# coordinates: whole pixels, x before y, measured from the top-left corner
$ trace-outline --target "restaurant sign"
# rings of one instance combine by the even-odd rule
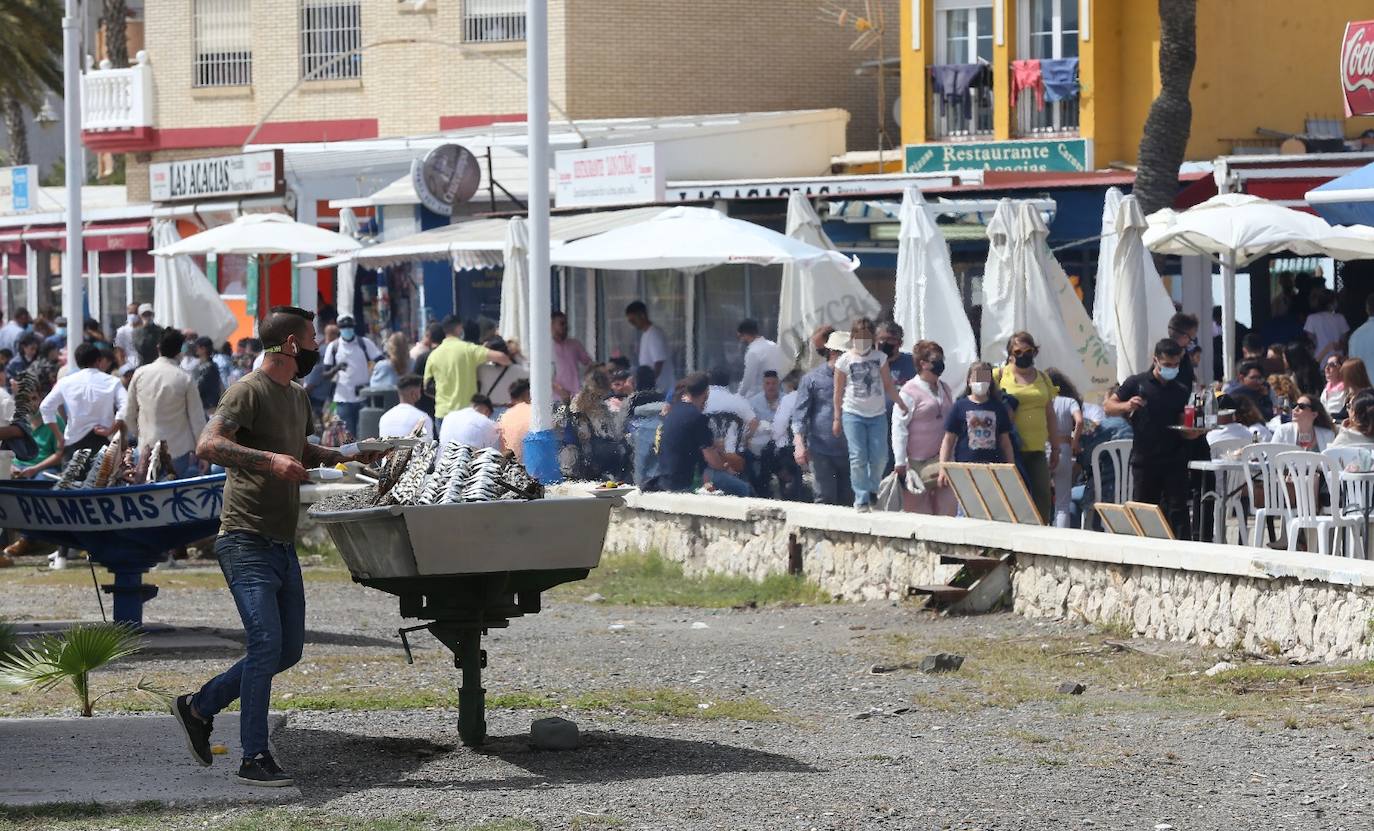
[[[36,192],[39,183],[37,167],[32,165],[12,167],[0,167],[0,214],[28,212],[36,208],[35,200]]]
[[[557,184],[555,201],[557,208],[650,204],[664,201],[666,184],[664,170],[654,143],[558,151],[556,155]]]
[[[1065,139],[1061,140],[1019,140],[992,142],[960,142],[914,145],[905,146],[905,168],[908,173],[938,172],[962,170],[990,170],[1080,172],[1090,169],[1091,162],[1089,141],[1085,139]]]
[[[241,154],[166,162],[151,164],[149,171],[151,199],[156,202],[163,202],[263,195],[282,195],[285,191],[284,169],[282,151],[278,149]]]
[[[1347,22],[1343,40],[1340,65],[1342,90],[1346,116],[1374,115],[1374,21]]]

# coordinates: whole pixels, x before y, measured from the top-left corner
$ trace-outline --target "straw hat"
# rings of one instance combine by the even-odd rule
[[[833,331],[829,336],[825,344],[825,349],[833,351],[842,351],[847,350],[850,346],[850,333],[847,331]]]

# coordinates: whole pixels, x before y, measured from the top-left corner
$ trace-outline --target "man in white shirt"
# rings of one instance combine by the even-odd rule
[[[127,393],[119,378],[101,372],[95,367],[100,358],[99,349],[92,344],[82,343],[75,349],[75,363],[78,370],[60,379],[40,404],[41,417],[58,440],[58,447],[62,449],[64,465],[77,450],[86,448],[97,449],[108,443],[110,437],[124,430],[124,413],[127,403]],[[56,419],[59,409],[64,407],[67,415],[65,432],[59,430]]]
[[[426,440],[433,440],[434,434],[432,422],[428,415],[415,406],[422,393],[422,381],[418,375],[408,374],[398,379],[397,386],[400,402],[385,412],[380,418],[378,431],[380,437],[405,437],[411,434],[417,423],[424,423],[422,435]]]
[[[335,384],[334,400],[338,413],[350,435],[357,438],[358,419],[362,404],[359,390],[369,385],[372,363],[382,357],[382,351],[369,338],[357,336],[354,319],[346,315],[338,319],[340,338],[326,346],[321,360],[327,377],[331,377]]]
[[[729,370],[720,366],[710,372],[711,384],[708,397],[703,411],[707,416],[717,413],[730,413],[739,417],[743,425],[743,436],[736,435],[732,432],[725,437],[724,451],[728,453],[741,453],[750,446],[760,423],[752,405],[744,398],[728,389]]]
[[[194,454],[195,445],[206,422],[206,416],[196,384],[176,362],[184,344],[184,336],[179,330],[166,329],[159,342],[159,359],[136,369],[129,387],[125,418],[132,434],[138,438],[141,458],[152,452],[158,441],[165,440],[174,471],[179,479],[194,475],[197,470],[197,461]]]
[[[143,326],[143,321],[139,314],[139,304],[129,303],[127,307],[127,321],[116,330],[114,341],[114,346],[123,351],[125,366],[139,367],[140,362],[135,343],[135,332]]]
[[[1303,328],[1313,339],[1315,346],[1314,356],[1319,364],[1328,356],[1339,349],[1340,341],[1350,330],[1348,322],[1342,314],[1333,310],[1335,295],[1322,285],[1312,290],[1310,299],[1312,312],[1308,315]]]
[[[757,320],[747,319],[738,324],[737,333],[739,341],[746,346],[744,361],[744,372],[737,391],[740,395],[751,399],[763,390],[763,378],[766,372],[772,372],[775,378],[780,377],[788,370],[788,362],[781,348],[775,343],[760,335]]]
[[[1348,342],[1348,356],[1361,359],[1365,364],[1367,371],[1374,368],[1374,293],[1367,297],[1365,305],[1366,314],[1370,317],[1350,335]]]
[[[637,366],[646,366],[652,368],[655,374],[655,387],[671,399],[676,385],[676,378],[673,358],[666,335],[662,329],[653,324],[649,318],[646,305],[641,301],[634,301],[626,307],[626,319],[640,334]]]
[[[29,311],[23,307],[19,307],[15,312],[13,318],[2,327],[0,327],[0,349],[8,349],[13,353],[17,353],[17,342],[27,330],[32,321]]]
[[[779,481],[781,498],[799,502],[802,498],[803,475],[793,456],[791,423],[799,395],[797,389],[799,372],[794,370],[784,383],[788,391],[780,397],[771,426],[771,433],[774,447],[772,456],[773,470]]]
[[[479,394],[472,397],[470,406],[451,412],[443,418],[440,433],[440,444],[454,442],[479,449],[488,448],[499,449],[500,439],[498,424],[491,417],[494,410],[489,399]]]

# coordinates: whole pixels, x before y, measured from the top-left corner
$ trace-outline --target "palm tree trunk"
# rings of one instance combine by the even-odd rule
[[[1196,0],[1158,0],[1161,30],[1160,57],[1161,90],[1148,115],[1139,149],[1139,161],[1134,193],[1146,214],[1172,205],[1178,190],[1178,170],[1185,157],[1191,123],[1190,85],[1196,62]]]
[[[127,6],[125,0],[103,0],[101,23],[104,33],[106,55],[114,68],[123,68],[129,65],[128,49],[126,32],[127,16]]]
[[[9,142],[9,148],[8,165],[26,165],[30,163],[30,155],[27,139],[27,132],[24,116],[24,109],[22,103],[14,98],[5,98],[3,102],[3,116],[5,128]]]

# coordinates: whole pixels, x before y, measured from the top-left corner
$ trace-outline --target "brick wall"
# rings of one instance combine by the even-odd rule
[[[876,116],[875,77],[854,75],[859,63],[877,56],[875,51],[849,52],[853,33],[819,20],[813,0],[762,0],[752,3],[707,0],[686,4],[641,0],[550,0],[550,95],[575,118],[652,116],[837,107],[850,110],[849,147],[857,150],[875,147]],[[193,88],[193,0],[163,0],[146,5],[146,37],[156,80],[157,126],[163,130],[254,125],[280,101],[272,122],[375,118],[382,137],[437,132],[441,116],[523,113],[525,109],[524,44],[475,45],[464,52],[430,42],[380,46],[364,52],[360,80],[310,82],[288,95],[300,76],[299,0],[252,0],[255,37],[251,87]],[[363,44],[404,38],[460,43],[462,39],[461,0],[432,0],[423,12],[395,0],[361,0]],[[888,14],[890,54],[896,55],[899,0],[882,0]],[[898,94],[898,78],[888,79],[889,106]],[[896,140],[898,131],[889,119],[890,135]]]

